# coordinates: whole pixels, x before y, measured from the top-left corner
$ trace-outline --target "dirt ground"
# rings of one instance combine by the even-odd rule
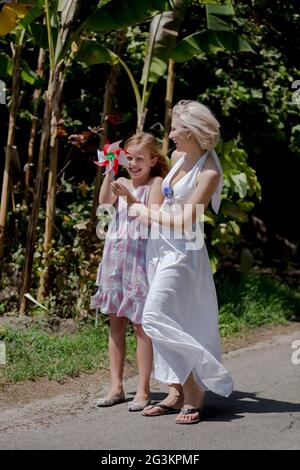
[[[80,391],[82,393],[89,390],[90,387],[95,388],[99,383],[99,390],[109,379],[109,370],[105,369],[93,374],[82,373],[78,378],[66,378],[64,382],[59,382],[45,378],[35,381],[28,381],[20,383],[8,384],[4,385],[0,392],[0,408],[3,409],[30,403],[41,399],[50,398],[62,394],[75,393]],[[265,326],[254,329],[245,336],[238,336],[222,341],[222,351],[225,353],[249,346],[256,343],[270,340],[273,336],[291,333],[299,329],[299,323],[295,322],[286,325],[272,326]],[[136,366],[126,361],[125,370],[125,379],[136,374]]]

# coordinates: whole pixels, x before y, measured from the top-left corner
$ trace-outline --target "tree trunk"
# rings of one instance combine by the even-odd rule
[[[62,70],[69,64],[66,58],[70,50],[72,40],[78,35],[81,27],[78,29],[79,20],[83,20],[81,15],[84,9],[91,8],[91,6],[86,8],[86,3],[82,0],[72,0],[72,2],[67,2],[63,8],[61,14],[61,24],[55,48],[51,29],[49,2],[45,2],[45,10],[48,35],[48,39],[50,63],[50,75],[48,85],[48,91],[46,95],[46,103],[42,130],[42,134],[34,195],[33,206],[28,228],[27,237],[27,241],[21,288],[19,314],[24,315],[26,308],[26,299],[25,295],[30,289],[36,231],[38,220],[38,215],[41,201],[45,163],[49,138],[50,133],[56,136],[56,126],[53,134],[50,130],[50,125],[53,111],[57,117],[57,109],[53,109],[53,103],[61,103],[56,98],[61,86],[60,81]],[[52,165],[52,169],[55,173],[55,182],[52,175],[51,189],[56,182],[56,169],[51,158]],[[54,151],[54,142],[51,138],[51,143]],[[50,210],[50,221],[52,216]]]
[[[117,78],[120,72],[120,67],[118,65],[111,67],[106,83],[105,90],[103,109],[101,126],[103,129],[101,139],[102,146],[104,145],[107,139],[108,129],[108,122],[107,117],[112,113],[113,105],[113,100],[115,93],[116,84]],[[103,176],[100,168],[97,166],[95,181],[95,185],[93,199],[92,219],[94,220],[96,217],[96,213],[98,205],[98,199],[99,193],[103,179]]]
[[[141,110],[140,114],[139,112],[137,127],[136,129],[136,133],[142,133],[144,130],[144,128],[146,117],[148,110],[146,107],[145,109]]]
[[[51,71],[48,84],[48,89],[46,93],[46,101],[43,122],[40,146],[38,163],[34,193],[33,205],[29,222],[27,234],[27,239],[24,264],[23,266],[21,292],[20,293],[20,302],[19,311],[20,315],[24,315],[25,313],[27,303],[25,295],[30,289],[33,260],[34,248],[36,236],[36,230],[38,222],[39,210],[41,202],[43,182],[45,163],[47,152],[50,130],[50,124],[54,91],[59,87],[59,74],[55,73]]]
[[[50,280],[49,259],[52,242],[54,227],[54,223],[56,202],[57,180],[57,172],[58,150],[57,128],[61,115],[61,100],[64,83],[63,71],[59,72],[58,86],[55,90],[55,94],[53,98],[53,109],[51,123],[50,152],[49,160],[50,158],[46,206],[46,213],[45,228],[43,250],[43,266],[44,268],[41,274],[38,292],[38,300],[43,301],[50,291],[49,280]]]
[[[102,146],[104,145],[107,139],[108,129],[108,122],[107,117],[112,113],[113,107],[113,100],[115,93],[117,79],[120,73],[120,65],[116,65],[111,67],[109,75],[106,82],[104,100],[102,118],[101,126],[103,130],[101,141],[102,141]],[[95,186],[94,190],[93,199],[92,220],[96,220],[96,213],[98,205],[98,198],[103,179],[103,176],[101,172],[101,169],[97,166],[95,181]],[[117,42],[116,53],[119,55],[122,45],[125,39],[125,29],[119,32],[116,40]]]
[[[107,138],[108,130],[108,122],[107,117],[112,113],[113,109],[113,99],[114,99],[117,81],[121,69],[119,65],[114,65],[116,66],[111,67],[110,72],[106,81],[105,88],[103,108],[101,127],[103,128],[102,139],[101,137],[102,147],[105,143]],[[103,176],[101,170],[97,165],[96,173],[94,194],[93,199],[92,220],[96,220],[96,215],[98,204],[99,192],[102,184]],[[115,49],[117,54],[120,55],[121,49],[123,44],[125,40],[125,32],[127,32],[123,29],[117,33],[116,40],[116,47]]]
[[[34,157],[34,147],[36,138],[38,123],[38,110],[41,97],[42,89],[35,89],[33,96],[33,112],[32,123],[28,148],[28,160],[25,166],[25,184],[26,194],[28,195],[30,191],[31,178],[33,161]],[[44,74],[44,67],[46,50],[41,48],[39,52],[38,62],[37,69],[37,75],[42,78]]]
[[[175,73],[175,62],[171,59],[169,59],[168,67],[167,86],[166,90],[165,107],[165,119],[164,128],[163,147],[162,149],[164,154],[167,155],[168,151],[169,141],[168,135],[169,135],[171,129],[172,113],[173,95],[174,91]]]
[[[3,258],[5,230],[7,219],[10,179],[10,175],[12,155],[15,138],[16,120],[19,104],[19,98],[20,78],[21,74],[19,62],[23,45],[12,45],[13,51],[13,68],[12,95],[10,112],[9,117],[9,124],[7,142],[5,153],[5,166],[3,175],[2,190],[0,213],[0,260]]]

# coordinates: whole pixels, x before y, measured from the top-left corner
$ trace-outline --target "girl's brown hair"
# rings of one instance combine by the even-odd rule
[[[169,164],[166,158],[163,154],[159,143],[155,136],[149,133],[144,132],[133,135],[124,143],[124,148],[127,149],[132,145],[141,145],[147,147],[151,156],[159,158],[155,166],[151,168],[150,176],[154,177],[159,176],[164,178],[169,171]]]

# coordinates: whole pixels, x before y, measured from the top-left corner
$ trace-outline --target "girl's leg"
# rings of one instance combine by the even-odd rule
[[[187,410],[192,408],[201,409],[203,408],[204,399],[205,395],[205,390],[198,384],[196,382],[192,373],[191,373],[186,381],[183,385],[183,391],[184,397],[183,410],[185,409]],[[186,414],[179,414],[176,420],[177,423],[182,422],[194,421],[200,419],[200,411],[192,413]]]
[[[150,378],[152,369],[153,355],[152,344],[151,340],[145,333],[141,324],[133,324],[137,342],[137,356],[138,378],[138,385],[136,394],[133,400],[135,402],[142,402],[146,401],[150,399]]]
[[[124,364],[126,348],[126,336],[127,318],[123,317],[117,317],[114,315],[110,315],[109,351],[110,366],[111,380],[111,388],[107,395],[106,395],[105,399],[110,399],[116,396],[118,396],[124,393],[123,386],[123,378]]]

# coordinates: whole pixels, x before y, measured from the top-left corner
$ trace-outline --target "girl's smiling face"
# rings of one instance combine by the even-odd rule
[[[127,169],[130,176],[133,180],[142,180],[150,177],[151,168],[155,165],[157,161],[157,157],[152,157],[152,156],[146,146],[140,145],[132,145],[127,148],[128,153],[127,158],[128,162]]]

